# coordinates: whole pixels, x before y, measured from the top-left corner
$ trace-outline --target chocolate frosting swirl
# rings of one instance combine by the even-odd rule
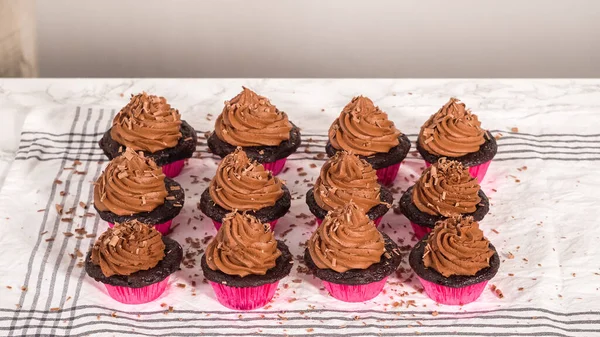
[[[421,147],[429,153],[441,156],[454,157],[458,157],[478,151],[481,145],[485,143],[485,131],[480,127],[480,123],[477,116],[467,109],[464,103],[455,98],[451,98],[439,111],[431,116],[421,128],[418,140]]]
[[[321,224],[313,234],[308,243],[309,253],[315,264],[320,269],[331,269],[337,272],[342,273],[352,269],[365,269],[374,264],[380,262],[382,256],[385,251],[385,243],[382,235],[361,209],[353,201],[328,213]]]
[[[163,243],[161,234],[154,228],[145,224],[141,223],[135,220],[120,224],[116,224],[101,235],[95,243],[92,249],[91,258],[92,263],[100,266],[102,273],[107,277],[115,275],[130,275],[138,271],[151,269],[157,265],[164,257],[165,244]]]
[[[448,217],[475,212],[477,207],[481,200],[478,194],[480,187],[476,178],[472,177],[469,172],[461,163],[444,158],[440,158],[438,162],[426,169],[414,186],[412,196],[414,205],[422,212],[432,215],[440,215]]]
[[[444,276],[461,275],[472,276],[481,270],[490,266],[490,259],[495,252],[489,247],[489,241],[483,236],[483,232],[479,228],[479,224],[474,221],[472,217],[455,217],[439,221],[427,239],[427,244],[424,251],[423,260],[425,268],[432,268]]]
[[[223,219],[223,223],[214,239],[210,242],[206,250],[206,260],[208,267],[212,270],[218,270],[226,274],[244,277],[248,275],[265,275],[268,270],[276,266],[276,260],[281,254],[269,225],[261,223],[253,216],[236,212],[232,212]]]
[[[256,210],[275,205],[276,201],[283,196],[282,182],[279,178],[275,177],[259,163],[250,160],[240,146],[235,151],[224,158],[219,165],[215,176],[211,181],[209,187],[209,193],[214,202],[220,206],[228,210]]]
[[[377,181],[376,171],[372,168],[370,164],[356,156],[345,151],[340,151],[323,165],[319,177],[316,181],[314,187],[314,197],[317,204],[322,208],[328,211],[343,206],[352,201],[360,208],[367,212],[372,208],[381,203],[380,198],[380,185]]]
[[[388,119],[388,115],[375,106],[373,102],[367,97],[359,96],[353,98],[351,102],[345,106],[340,115],[332,124],[329,130],[329,140],[331,144],[335,149],[348,151],[352,153],[364,156],[369,156],[378,153],[386,153],[399,144],[398,138],[401,134],[399,130],[395,127],[393,122]]]
[[[157,207],[164,204],[165,199],[168,195],[165,185],[165,176],[152,159],[144,157],[143,152],[137,153],[128,147],[125,152],[111,161],[95,184],[94,189],[94,204],[99,211],[108,211],[122,216],[151,211]]]
[[[278,146],[280,143],[289,139],[292,126],[285,112],[280,111],[266,98],[257,94],[244,86],[242,92],[230,100],[225,102],[225,106],[222,112],[218,117],[215,123],[215,132],[218,138],[234,146]]]
[[[129,147],[137,151],[147,151],[153,153],[163,149],[175,147],[182,136],[180,129],[181,124],[180,113],[169,105],[164,97],[149,95],[144,92],[131,97],[130,101],[114,118],[112,128],[110,132],[113,139],[126,147]]]

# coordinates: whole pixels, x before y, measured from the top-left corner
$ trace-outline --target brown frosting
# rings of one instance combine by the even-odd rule
[[[222,112],[218,117],[215,123],[215,132],[218,138],[232,145],[248,147],[249,146],[278,146],[280,143],[289,139],[292,126],[285,112],[280,111],[266,98],[257,94],[244,86],[242,92],[230,100],[225,102],[225,106]]]
[[[455,98],[451,98],[440,110],[429,118],[422,127],[418,138],[418,142],[423,149],[432,154],[440,156],[455,157],[463,156],[469,153],[477,152],[481,145],[485,143],[484,135],[487,135],[481,127],[477,116],[467,109],[464,103]]]
[[[448,217],[475,212],[477,206],[481,200],[478,194],[480,187],[476,178],[472,177],[467,169],[461,163],[444,158],[440,158],[438,162],[426,169],[414,186],[412,193],[413,202],[418,209],[423,212],[432,215],[440,215]]]
[[[283,196],[282,182],[279,178],[275,177],[259,163],[250,160],[240,146],[235,151],[224,158],[219,165],[215,176],[211,181],[209,187],[209,192],[212,199],[216,204],[228,210],[256,210],[275,205],[276,201]]]
[[[128,147],[122,155],[113,159],[96,182],[94,188],[94,204],[99,211],[108,211],[122,216],[151,211],[163,204],[165,199],[168,195],[164,182],[165,176],[152,159],[144,157],[142,152],[137,153]]]
[[[385,245],[383,237],[366,215],[355,203],[349,202],[344,206],[329,212],[321,224],[313,234],[308,243],[309,253],[316,266],[321,269],[331,269],[337,272],[342,273],[351,269],[365,269],[374,264],[380,262],[382,256],[385,251]]]
[[[359,96],[353,98],[351,102],[345,106],[340,115],[333,123],[329,130],[329,140],[331,144],[335,149],[348,151],[352,153],[364,156],[369,156],[378,153],[387,153],[392,148],[400,144],[398,138],[402,133],[395,127],[393,122],[388,119],[388,115],[375,106],[373,102],[367,97]]]
[[[232,212],[223,219],[223,223],[214,239],[210,242],[206,249],[206,260],[208,267],[212,270],[218,270],[226,274],[244,277],[248,275],[265,275],[268,270],[276,266],[276,260],[281,254],[269,225],[261,223],[253,216],[236,212]]]
[[[152,153],[168,148],[174,148],[182,136],[180,129],[181,121],[179,112],[168,104],[165,98],[144,93],[132,96],[130,101],[114,118],[111,133],[112,139],[125,146],[133,149],[137,151],[148,151]]]
[[[117,223],[113,228],[107,229],[98,239],[93,246],[91,254],[91,260],[93,264],[99,265],[103,274],[107,277],[115,275],[130,275],[138,271],[151,269],[157,265],[164,257],[165,244],[163,243],[161,234],[153,227],[139,222],[135,220],[120,224]]]
[[[479,224],[474,221],[472,217],[456,217],[447,219],[438,222],[427,240],[427,244],[424,251],[423,260],[425,267],[434,269],[445,277],[456,275],[461,275],[472,276],[481,270],[490,266],[490,258],[494,255],[494,251],[489,247],[489,241],[483,236],[483,232],[479,228]]]
[[[356,156],[345,151],[340,151],[323,165],[319,177],[316,181],[314,187],[314,197],[317,204],[322,208],[328,211],[345,205],[351,201],[366,212],[381,203],[380,198],[380,185],[377,181],[376,171],[372,168],[370,164]]]

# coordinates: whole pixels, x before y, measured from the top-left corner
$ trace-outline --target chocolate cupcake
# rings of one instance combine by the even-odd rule
[[[133,220],[125,223],[118,224],[102,233],[86,257],[85,270],[89,276],[104,284],[110,296],[120,302],[128,304],[137,304],[149,302],[157,298],[164,292],[168,285],[169,276],[178,270],[183,257],[183,250],[177,242],[162,235],[151,226]]]
[[[295,152],[301,143],[300,129],[289,121],[286,113],[277,109],[267,98],[259,95],[244,86],[242,92],[230,100],[225,102],[225,106],[215,123],[215,130],[207,140],[211,152],[223,158],[233,152],[238,147],[242,147],[250,158],[262,164],[268,170],[272,171],[275,176],[281,172],[289,155]]]
[[[385,234],[377,230],[373,223],[355,203],[350,202],[343,207],[338,208],[328,214],[309,240],[304,255],[304,262],[313,275],[322,280],[324,286],[334,298],[348,302],[361,302],[369,300],[375,297],[381,292],[385,285],[387,277],[397,269],[401,261],[401,257],[396,244]]]
[[[389,190],[378,183],[376,172],[369,163],[357,156],[344,151],[339,151],[322,166],[319,177],[316,181],[314,187],[309,190],[306,195],[306,202],[310,210],[316,217],[319,225],[327,213],[352,201],[367,214],[370,219],[378,226],[384,214],[388,212],[393,202],[393,196]]]
[[[455,98],[451,98],[440,110],[429,118],[422,127],[417,142],[417,149],[428,165],[435,163],[442,157],[460,162],[481,183],[493,158],[497,152],[497,145],[495,139],[489,131],[483,130],[477,116],[467,109],[464,103]]]
[[[178,111],[169,105],[164,97],[149,95],[144,92],[137,95],[132,95],[130,102],[115,116],[111,127],[98,143],[106,155],[111,160],[121,154],[127,147],[137,151],[143,151],[146,157],[152,158],[162,169],[166,176],[172,178],[179,175],[184,165],[184,160],[191,157],[196,149],[197,139],[196,131],[186,122],[182,120]]]
[[[291,204],[291,196],[289,191],[280,179],[273,176],[272,172],[265,169],[263,165],[251,160],[241,148],[237,148],[234,152],[225,157],[218,166],[217,171],[206,190],[202,193],[199,208],[203,213],[213,220],[215,227],[219,229],[223,219],[227,214],[233,211],[243,211],[255,217],[263,223],[269,223],[273,229],[278,219],[286,214]]]
[[[438,221],[458,215],[471,216],[477,221],[482,220],[489,210],[489,201],[476,179],[471,176],[466,168],[458,162],[441,158],[438,162],[426,169],[417,182],[404,193],[400,200],[400,210],[410,221],[418,240],[430,232]]]
[[[290,273],[293,263],[292,256],[284,242],[275,240],[274,235],[268,224],[263,224],[254,217],[245,213],[232,212],[223,219],[223,223],[214,239],[210,242],[206,249],[206,253],[201,257],[201,266],[205,277],[213,287],[218,301],[228,308],[242,310],[249,310],[265,306],[274,296],[279,281]]]
[[[135,220],[153,226],[160,232],[164,234],[168,233],[173,219],[180,213],[185,201],[184,192],[180,185],[170,178],[166,178],[160,167],[150,158],[145,157],[143,152],[137,153],[128,147],[122,155],[113,159],[96,182],[94,188],[94,206],[100,217],[109,223],[110,228],[115,223],[120,223]]]
[[[481,294],[485,288],[488,281],[495,276],[499,268],[500,260],[495,248],[483,235],[478,223],[474,221],[472,217],[459,217],[447,218],[437,223],[433,231],[415,245],[410,254],[409,261],[411,267],[417,275],[427,295],[435,301],[442,304],[461,305],[475,301]]]
[[[384,185],[392,184],[399,170],[401,163],[409,151],[411,145],[408,137],[400,132],[388,118],[387,114],[379,109],[369,98],[358,96],[345,106],[340,115],[332,124],[329,130],[329,140],[326,146],[326,152],[331,157],[341,149],[357,155],[364,159],[375,169],[380,183]]]

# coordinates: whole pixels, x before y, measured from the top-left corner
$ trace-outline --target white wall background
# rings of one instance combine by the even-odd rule
[[[493,1],[472,0],[436,1],[368,0],[218,0],[210,1],[108,0],[94,2],[77,0],[37,0],[40,75],[49,77],[600,77],[600,0],[515,0]]]

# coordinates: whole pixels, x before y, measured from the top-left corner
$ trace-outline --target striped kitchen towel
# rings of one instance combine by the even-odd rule
[[[406,218],[392,211],[383,218],[383,230],[401,246],[404,260],[398,272],[390,278],[383,294],[366,303],[348,304],[331,299],[318,281],[306,274],[300,261],[296,259],[292,274],[281,282],[274,301],[265,308],[249,312],[234,312],[219,305],[209,285],[203,282],[199,259],[208,241],[215,233],[214,225],[196,209],[200,194],[207,186],[207,179],[213,176],[218,160],[207,151],[205,133],[212,129],[212,122],[203,116],[187,118],[198,131],[199,141],[196,156],[188,161],[179,180],[186,189],[185,208],[174,222],[176,226],[171,236],[184,246],[185,258],[181,270],[172,276],[170,289],[158,300],[144,305],[123,305],[108,297],[102,285],[87,277],[82,266],[84,256],[96,237],[108,227],[94,212],[92,186],[106,164],[106,159],[96,143],[110,124],[115,108],[89,107],[66,107],[60,111],[37,109],[26,120],[19,149],[0,194],[0,248],[0,336],[86,336],[90,335],[123,336],[284,336],[509,336],[600,336],[600,227],[596,223],[600,210],[598,166],[600,158],[600,134],[586,133],[567,124],[556,125],[544,112],[532,117],[522,111],[527,133],[505,127],[491,132],[498,137],[499,151],[482,185],[491,202],[490,214],[481,223],[484,233],[498,249],[502,262],[499,274],[490,282],[498,291],[486,290],[477,302],[460,307],[437,305],[423,293],[406,260],[406,255],[415,241]],[[275,237],[285,240],[296,257],[302,254],[304,243],[315,228],[303,195],[316,178],[325,159],[326,129],[339,110],[321,113],[322,120],[303,121],[303,145],[288,161],[289,170],[282,174],[293,195],[291,212],[278,223]],[[394,187],[395,200],[417,179],[425,164],[413,148],[420,125],[429,115],[420,114],[393,114],[389,116],[411,139],[413,147],[401,170]],[[484,126],[499,129],[502,116],[482,117]],[[597,127],[599,110],[577,115]],[[301,120],[303,116],[289,112],[291,121]]]

